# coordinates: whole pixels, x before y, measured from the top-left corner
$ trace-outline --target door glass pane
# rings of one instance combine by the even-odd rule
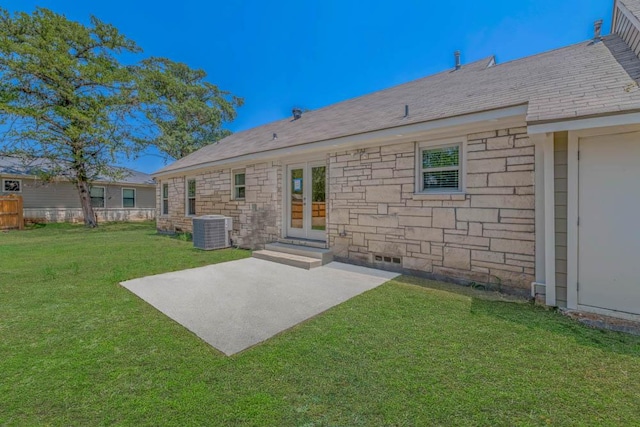
[[[326,226],[326,189],[325,185],[326,175],[326,166],[319,166],[317,167],[312,167],[312,230],[325,230]]]
[[[290,227],[297,229],[302,229],[304,221],[304,209],[303,205],[304,193],[303,177],[304,173],[304,169],[291,169],[291,179],[290,186],[291,190],[290,211],[291,212]]]

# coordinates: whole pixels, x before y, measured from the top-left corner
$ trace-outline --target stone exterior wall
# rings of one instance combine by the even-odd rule
[[[383,266],[483,283],[491,283],[498,287],[528,290],[534,278],[535,245],[534,214],[534,147],[526,133],[525,127],[467,135],[466,192],[460,195],[415,195],[415,143],[408,143],[369,148],[361,152],[339,152],[329,155],[329,215],[328,224],[329,244],[337,258],[362,263]],[[376,262],[376,255],[383,256],[382,262]]]
[[[249,248],[259,248],[267,242],[273,241],[280,237],[282,218],[282,179],[281,174],[282,168],[279,162],[265,162],[244,166],[246,194],[245,200],[232,200],[232,170],[228,168],[208,171],[186,176],[161,180],[157,188],[157,200],[158,212],[161,212],[162,202],[162,184],[169,183],[169,215],[158,215],[157,226],[159,230],[172,232],[177,231],[188,232],[192,231],[192,217],[186,215],[185,207],[186,201],[185,192],[187,179],[196,179],[196,215],[219,214],[232,217],[234,221],[234,228],[231,236],[235,244]]]
[[[450,277],[470,282],[491,283],[496,287],[528,290],[534,278],[535,244],[534,215],[534,147],[526,133],[526,128],[513,128],[467,135],[466,154],[466,194],[446,195],[415,195],[416,144],[408,143],[368,148],[364,150],[335,152],[327,155],[328,171],[328,194],[327,227],[328,243],[337,259],[441,277]],[[223,214],[234,218],[233,240],[242,247],[257,248],[282,236],[283,163],[277,161],[246,165],[246,201],[232,200],[231,170],[226,168],[161,181],[157,189],[158,210],[162,206],[161,184],[169,182],[169,215],[157,217],[158,229],[166,231],[191,231],[191,218],[185,215],[185,183],[188,178],[196,179],[196,215]]]
[[[49,223],[70,222],[75,223],[84,221],[84,216],[81,208],[24,208],[24,221],[31,223]],[[94,212],[99,222],[132,221],[147,221],[155,219],[156,215],[156,208],[94,208]]]

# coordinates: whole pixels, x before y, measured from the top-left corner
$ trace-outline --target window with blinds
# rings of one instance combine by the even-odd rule
[[[458,191],[462,191],[461,180],[461,143],[443,146],[433,147],[423,147],[419,150],[420,166],[420,172],[419,179],[420,181],[419,192],[437,192]]]

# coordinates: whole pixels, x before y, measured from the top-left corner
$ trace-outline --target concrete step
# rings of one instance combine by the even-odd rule
[[[322,265],[329,263],[333,260],[333,255],[332,250],[324,248],[320,248],[296,245],[288,244],[278,242],[276,243],[270,243],[265,245],[265,249],[274,252],[279,252],[302,256],[304,257],[320,259],[322,261]]]
[[[288,244],[296,246],[313,247],[323,249],[327,249],[327,243],[323,241],[311,240],[307,239],[285,238],[279,238],[278,243]]]
[[[305,269],[309,269],[321,266],[323,261],[320,259],[303,256],[287,253],[268,250],[253,251],[252,256],[256,258],[279,263]]]

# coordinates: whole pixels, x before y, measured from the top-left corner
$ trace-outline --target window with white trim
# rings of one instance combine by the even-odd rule
[[[22,181],[19,179],[3,179],[2,182],[2,192],[9,193],[18,193],[22,192]]]
[[[463,143],[455,143],[453,144],[431,146],[419,146],[418,153],[418,173],[416,189],[417,193],[437,193],[458,192],[463,191],[462,180],[462,159]]]
[[[163,183],[162,186],[162,215],[168,215],[169,213],[169,186],[167,183]]]
[[[237,170],[233,172],[233,196],[234,200],[244,200],[245,198],[246,185],[245,182],[246,177],[245,170]]]
[[[135,207],[135,199],[136,193],[135,189],[131,188],[123,188],[122,191],[122,204],[123,208],[131,208]]]
[[[91,206],[95,208],[105,208],[105,200],[106,200],[105,196],[106,194],[105,187],[91,187],[90,192]]]
[[[196,214],[196,179],[187,179],[187,210],[186,214],[189,216],[192,216]]]

